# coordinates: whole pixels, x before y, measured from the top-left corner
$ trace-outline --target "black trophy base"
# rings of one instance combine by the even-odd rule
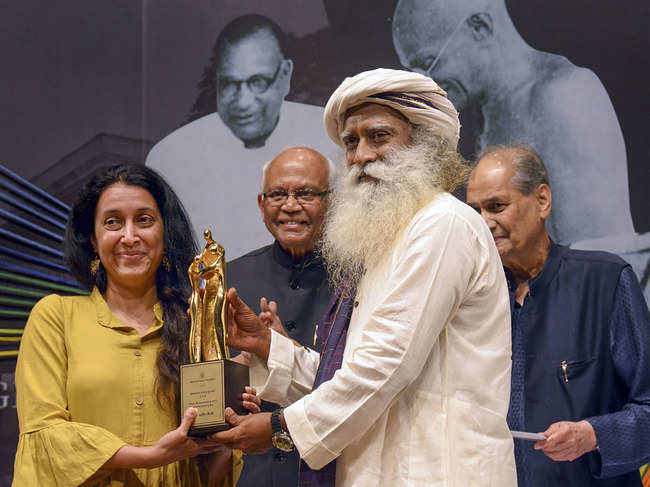
[[[230,424],[225,420],[225,408],[230,407],[239,415],[247,414],[247,410],[243,407],[241,395],[244,391],[245,386],[249,385],[249,367],[230,360],[216,360],[184,365],[180,366],[181,415],[188,407],[194,407],[198,409],[198,415],[189,431],[188,435],[194,437],[204,437],[213,433],[231,428]]]

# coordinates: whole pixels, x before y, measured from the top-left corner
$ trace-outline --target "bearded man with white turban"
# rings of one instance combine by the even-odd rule
[[[459,131],[458,114],[434,81],[415,73],[378,69],[347,78],[330,98],[325,110],[326,133],[345,150],[346,168],[332,196],[321,246],[336,293],[329,311],[318,326],[317,337],[324,344],[320,355],[299,346],[265,325],[277,319],[275,307],[262,300],[262,312],[258,318],[230,289],[228,339],[231,346],[251,352],[251,378],[262,398],[288,406],[275,412],[239,417],[229,409],[226,414],[234,429],[214,435],[215,439],[250,453],[274,446],[297,448],[302,459],[300,485],[305,486],[516,486],[512,439],[506,424],[510,379],[510,333],[509,300],[505,278],[491,233],[478,214],[449,193],[466,177],[465,165],[456,150]]]

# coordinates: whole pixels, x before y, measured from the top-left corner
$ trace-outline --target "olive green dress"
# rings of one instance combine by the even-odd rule
[[[132,327],[125,326],[109,309],[96,287],[90,296],[65,297],[50,295],[38,302],[31,312],[21,343],[16,372],[17,403],[20,433],[14,468],[14,487],[45,485],[60,486],[201,486],[198,468],[194,460],[186,460],[151,469],[99,469],[124,445],[145,446],[155,444],[163,435],[177,427],[178,419],[160,407],[155,398],[154,385],[157,369],[155,362],[160,345],[160,330],[163,325],[161,304],[154,305],[156,321],[142,338]],[[234,486],[242,467],[241,452],[234,451],[232,469],[223,486]]]

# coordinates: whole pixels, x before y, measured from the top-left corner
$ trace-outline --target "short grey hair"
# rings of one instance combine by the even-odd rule
[[[477,159],[477,164],[482,159],[500,152],[511,152],[513,155],[512,159],[513,175],[511,182],[512,186],[524,195],[529,195],[538,188],[541,184],[545,184],[550,187],[547,170],[541,158],[533,148],[527,145],[518,143],[516,144],[507,144],[490,147],[481,152]]]
[[[328,164],[328,189],[333,188],[338,172],[338,167],[327,157],[324,156]],[[263,193],[265,190],[266,177],[268,168],[274,159],[270,159],[272,160],[267,161],[262,168],[261,181],[260,193]]]

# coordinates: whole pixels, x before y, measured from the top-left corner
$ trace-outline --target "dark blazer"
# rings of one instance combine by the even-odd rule
[[[315,342],[315,331],[317,323],[326,311],[330,296],[325,267],[318,253],[314,252],[295,262],[290,254],[282,249],[276,240],[274,244],[260,248],[232,261],[227,265],[226,280],[228,287],[236,287],[239,295],[254,311],[259,312],[259,301],[261,297],[276,301],[278,305],[278,313],[289,336],[304,345],[317,349]],[[244,467],[237,487],[289,487],[298,485],[298,473],[299,457],[296,451],[287,454],[275,448],[264,454],[244,456]],[[280,406],[263,401],[262,410],[271,411]]]
[[[572,462],[555,462],[539,451],[534,451],[531,443],[519,444],[516,453],[520,486],[641,486],[638,467],[650,459],[650,315],[638,283],[629,266],[615,255],[603,252],[578,251],[552,244],[543,271],[529,282],[530,292],[521,308],[514,300],[515,285],[512,274],[506,269],[510,289],[513,333],[513,353],[512,388],[509,421],[511,428],[534,432],[545,431],[553,422],[588,420],[595,429],[600,451],[590,452]],[[522,460],[530,473],[527,479],[521,478]]]

